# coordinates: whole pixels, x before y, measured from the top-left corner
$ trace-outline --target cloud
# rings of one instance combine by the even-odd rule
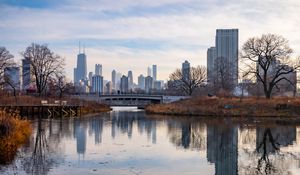
[[[139,0],[122,0],[118,1],[98,0],[65,0],[61,1],[57,0],[47,4],[40,8],[19,4],[10,4],[4,3],[0,4],[0,45],[4,45],[14,54],[19,57],[18,53],[26,48],[31,42],[46,43],[58,53],[67,59],[67,68],[69,77],[72,77],[72,69],[76,61],[77,45],[79,40],[86,43],[90,71],[93,71],[93,63],[103,63],[106,79],[110,79],[110,73],[112,69],[119,69],[124,73],[130,69],[139,74],[145,72],[148,64],[158,64],[161,79],[166,79],[171,71],[176,67],[180,67],[183,60],[188,59],[195,65],[206,64],[206,49],[214,45],[215,29],[220,28],[239,28],[240,45],[252,36],[259,36],[264,33],[276,33],[282,35],[290,40],[291,47],[295,50],[296,54],[300,55],[300,35],[298,31],[300,2],[293,0],[280,1],[270,0],[263,1],[255,0],[238,1],[234,0],[223,1],[219,0],[188,0],[184,1],[178,0],[163,0],[157,1]]]

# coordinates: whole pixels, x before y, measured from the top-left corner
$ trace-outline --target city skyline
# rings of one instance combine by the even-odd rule
[[[298,13],[299,2],[292,0],[283,2],[279,1],[261,2],[255,0],[242,3],[238,1],[223,2],[219,1],[201,1],[189,0],[184,2],[167,0],[156,2],[143,1],[137,2],[129,0],[121,2],[117,5],[109,1],[103,1],[100,6],[98,1],[72,1],[68,0],[58,1],[13,1],[1,0],[0,5],[0,18],[2,22],[0,26],[1,37],[0,45],[5,46],[15,57],[20,63],[21,57],[19,53],[25,50],[30,43],[48,44],[50,49],[65,58],[67,63],[66,72],[70,80],[76,63],[77,47],[79,41],[85,43],[87,59],[87,71],[94,70],[95,64],[103,64],[103,77],[110,77],[111,71],[114,69],[125,74],[131,69],[134,74],[134,82],[137,82],[137,75],[146,74],[147,65],[158,64],[159,72],[157,79],[166,80],[171,72],[178,68],[184,60],[189,60],[192,66],[201,65],[206,65],[206,50],[214,44],[215,30],[219,28],[239,28],[239,47],[250,37],[259,36],[264,33],[273,33],[281,35],[290,40],[290,45],[295,51],[295,56],[300,54],[300,36],[297,35]],[[276,15],[280,10],[281,18]]]

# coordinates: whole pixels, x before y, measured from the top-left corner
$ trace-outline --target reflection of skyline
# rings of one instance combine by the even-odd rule
[[[250,161],[253,172],[257,172],[258,161],[263,155],[267,156],[277,152],[270,142],[269,138],[271,135],[276,146],[280,148],[295,144],[296,138],[296,126],[275,126],[268,128],[262,126],[252,125],[249,127],[245,125],[241,126],[233,124],[229,126],[222,125],[213,122],[207,123],[199,120],[191,119],[183,119],[169,118],[157,120],[146,116],[143,112],[139,113],[125,112],[117,112],[113,114],[95,117],[83,118],[76,118],[58,121],[54,120],[45,121],[48,126],[45,128],[46,134],[50,138],[49,142],[54,146],[60,146],[59,143],[65,138],[73,137],[75,150],[71,150],[74,154],[90,156],[96,150],[105,153],[108,149],[94,149],[93,144],[99,146],[102,144],[102,148],[106,148],[108,143],[118,143],[120,148],[136,138],[147,138],[148,140],[141,139],[141,144],[145,146],[144,142],[160,145],[167,140],[156,140],[166,137],[161,134],[167,134],[166,138],[172,145],[185,150],[184,153],[188,150],[197,152],[191,153],[202,159],[206,152],[207,162],[212,163],[211,168],[214,168],[216,175],[224,174],[229,175],[238,173],[242,174],[250,167],[245,167]],[[263,141],[265,139],[266,152],[261,149],[255,150]],[[272,155],[269,161],[277,168],[280,160],[275,163]],[[239,159],[247,153],[249,159]],[[151,145],[148,145],[147,149],[151,149]],[[283,149],[280,154],[285,154]],[[242,155],[237,154],[240,150]],[[264,170],[264,163],[261,168]],[[139,139],[137,144],[139,145]]]
[[[210,163],[214,163],[215,165],[215,174],[218,175],[236,175],[238,172],[238,153],[237,149],[238,145],[238,128],[233,126],[227,127],[221,127],[216,125],[212,126],[210,125],[208,126],[207,127],[207,159]]]
[[[143,134],[145,131],[148,139],[151,139],[153,144],[157,143],[156,142],[156,122],[157,121],[146,118],[144,113],[142,112],[134,112],[136,113],[122,111],[124,112],[113,112],[112,111],[110,121],[111,119],[111,138],[115,138],[119,131],[123,134],[127,134],[128,138],[132,138],[133,126],[136,125],[140,134]]]

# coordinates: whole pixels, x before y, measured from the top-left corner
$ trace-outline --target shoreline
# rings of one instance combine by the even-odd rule
[[[288,119],[293,118],[300,118],[300,99],[296,98],[276,98],[268,100],[264,99],[244,98],[242,101],[238,98],[218,98],[196,97],[193,98],[179,101],[167,104],[160,104],[150,105],[146,107],[145,112],[149,114],[168,115],[175,116],[204,117],[211,117],[209,118],[218,117],[248,118],[284,118]]]

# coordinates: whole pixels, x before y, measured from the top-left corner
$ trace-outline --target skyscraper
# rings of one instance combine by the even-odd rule
[[[112,92],[112,82],[110,81],[108,82],[107,82],[105,86],[106,86],[106,94],[111,94]]]
[[[147,69],[147,76],[152,76],[151,72],[151,68],[149,66]]]
[[[31,71],[32,67],[31,66],[30,60],[25,58],[26,59],[22,59],[22,90],[25,90],[29,88],[32,81],[33,81],[33,77]]]
[[[89,72],[88,76],[90,84],[92,82],[93,72]]]
[[[111,83],[112,81],[112,89],[114,89],[115,91],[116,87],[116,72],[114,69],[112,72]]]
[[[100,64],[95,64],[95,75],[98,75],[102,76],[102,65]]]
[[[216,32],[215,44],[216,48],[216,58],[219,59],[226,59],[227,64],[229,65],[229,69],[228,73],[232,79],[227,81],[233,81],[233,84],[237,85],[238,81],[238,29],[217,29]]]
[[[151,76],[147,76],[145,79],[145,90],[148,94],[149,93],[153,86],[153,78]]]
[[[128,85],[129,89],[132,89],[133,87],[133,75],[132,71],[128,71]]]
[[[118,72],[116,74],[116,86],[115,84],[116,90],[120,90],[120,83],[122,75],[122,73]]]
[[[102,94],[103,92],[103,77],[99,75],[94,75],[92,78],[92,92]]]
[[[154,81],[154,85],[153,88],[157,90],[161,90],[162,88],[162,82],[160,81]]]
[[[19,91],[21,87],[20,82],[20,67],[6,67],[4,71],[4,76],[7,82],[8,80],[9,84],[10,85],[5,86],[5,89],[12,90],[13,88],[17,91]]]
[[[141,89],[145,89],[145,77],[141,74],[138,78],[138,87]]]
[[[81,80],[85,80],[87,77],[87,68],[86,57],[85,53],[79,53],[77,56],[77,72],[76,76],[77,80],[76,82],[79,82]]]
[[[184,63],[182,63],[182,78],[185,80],[189,80],[190,78],[190,64],[186,59]]]
[[[124,74],[121,78],[120,85],[120,90],[122,94],[123,94],[127,93],[129,88],[128,87],[128,76],[127,78]]]
[[[215,74],[214,66],[216,58],[216,48],[214,47],[210,47],[207,51],[207,77],[209,82],[212,82],[214,78],[214,72]]]
[[[152,73],[153,81],[155,82],[157,79],[157,65],[152,65]]]

